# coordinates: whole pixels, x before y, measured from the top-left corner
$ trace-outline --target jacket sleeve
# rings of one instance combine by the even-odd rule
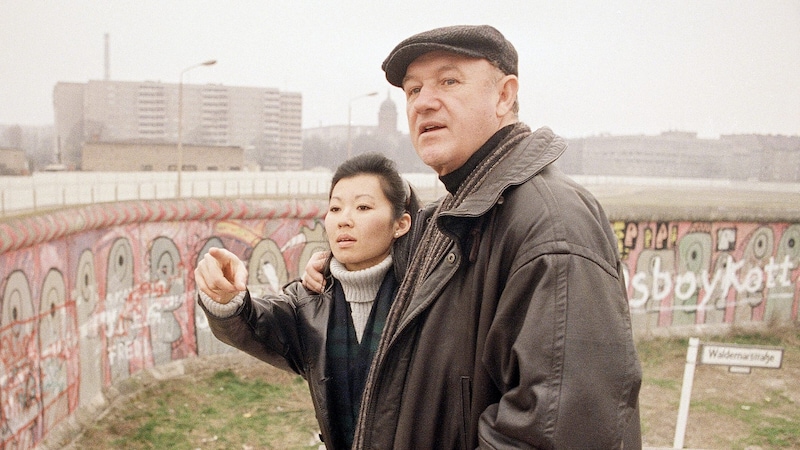
[[[512,271],[502,292],[495,321],[487,337],[484,364],[502,394],[498,403],[490,405],[479,418],[478,429],[480,446],[488,448],[620,448],[629,431],[632,442],[625,444],[624,449],[641,447],[637,406],[641,372],[632,339],[627,301],[617,269],[579,248],[563,243],[549,243],[553,248],[530,250],[520,258],[527,261]]]
[[[238,312],[231,317],[220,318],[209,312],[203,303],[198,298],[198,303],[205,313],[212,333],[221,341],[273,366],[303,375],[302,352],[298,334],[296,315],[296,286],[289,286],[283,294],[259,298],[251,297],[248,291]]]

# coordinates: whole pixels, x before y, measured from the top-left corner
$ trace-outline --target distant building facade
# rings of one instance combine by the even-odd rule
[[[23,150],[15,148],[0,147],[0,175],[26,175],[30,173],[28,161]]]
[[[349,134],[347,125],[336,125],[303,129],[303,141],[304,169],[311,169],[322,167],[333,170],[348,157],[348,136],[350,136],[352,147],[350,153],[354,155],[369,152],[376,152],[381,153],[394,160],[400,172],[431,172],[431,169],[418,158],[409,138],[408,134],[399,132],[397,106],[387,92],[387,97],[381,104],[378,114],[378,126],[350,125]]]
[[[82,171],[115,171],[119,172],[140,171],[177,171],[176,145],[143,142],[135,143],[87,142],[83,145],[82,160]],[[183,171],[235,171],[242,170],[244,163],[244,151],[241,147],[225,146],[182,145]]]
[[[764,135],[725,135],[721,137],[721,141],[740,148],[744,148],[749,157],[748,162],[752,164],[751,177],[763,181],[794,182],[800,182],[800,137],[796,136]]]
[[[669,131],[656,136],[618,136],[604,135],[568,140],[568,148],[555,164],[568,174],[607,176],[703,178],[712,179],[755,180],[769,182],[800,182],[800,136],[742,135],[725,135],[718,139],[702,139],[692,132]],[[353,154],[374,151],[380,152],[395,160],[402,172],[427,172],[431,170],[417,157],[408,135],[397,131],[398,114],[396,105],[388,95],[378,111],[378,126],[350,126]],[[304,168],[326,167],[332,170],[347,157],[348,125],[337,125],[303,129]]]
[[[24,174],[43,169],[54,162],[53,145],[53,125],[32,126],[15,124],[11,125],[0,124],[0,147],[11,150],[19,150],[23,153],[26,160]],[[6,153],[6,158],[12,157],[12,161],[5,160],[6,171],[19,172],[20,156],[15,153]]]
[[[657,136],[597,136],[568,140],[569,148],[556,164],[568,174],[582,175],[705,178],[713,178],[787,182],[800,182],[800,136],[735,135],[723,136],[719,139],[702,139],[690,132],[665,132]]]
[[[300,93],[284,92],[274,88],[268,88],[183,84],[182,145],[212,147],[239,147],[243,149],[246,164],[259,166],[265,170],[297,170],[302,168],[302,98]],[[62,163],[71,168],[82,169],[84,143],[149,143],[172,144],[160,147],[166,152],[174,152],[179,138],[180,85],[156,82],[136,82],[101,80],[84,83],[57,83],[54,89],[55,137],[56,152]],[[183,164],[200,166],[203,162],[191,160],[191,151]]]

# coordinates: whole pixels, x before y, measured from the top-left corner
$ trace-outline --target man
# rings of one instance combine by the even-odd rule
[[[641,372],[632,337],[627,300],[615,238],[603,210],[591,194],[558,171],[552,164],[566,149],[565,141],[545,127],[533,132],[517,119],[518,57],[514,48],[498,30],[488,26],[455,26],[426,31],[398,43],[383,63],[387,81],[405,91],[410,135],[419,157],[438,173],[449,194],[423,211],[414,226],[417,248],[391,310],[366,383],[353,449],[549,448],[642,448],[637,403]]]
[[[437,172],[450,194],[426,210],[417,225],[419,245],[393,306],[364,393],[354,448],[386,449],[391,448],[641,448],[637,403],[641,372],[632,337],[627,300],[615,238],[605,214],[592,195],[559,172],[552,164],[566,150],[565,142],[545,127],[533,132],[517,119],[518,57],[513,45],[497,30],[488,26],[453,26],[426,31],[400,42],[381,65],[389,82],[405,91],[410,137],[420,158]]]

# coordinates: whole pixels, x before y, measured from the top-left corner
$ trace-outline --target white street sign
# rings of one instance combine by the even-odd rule
[[[779,369],[782,364],[783,348],[737,345],[725,344],[703,343],[700,358],[700,364],[735,366],[744,367]]]
[[[703,343],[700,351],[701,344],[699,338],[691,337],[689,341],[676,426],[673,447],[678,450],[683,448],[687,424],[691,393],[696,364],[721,365],[729,366],[729,371],[735,373],[750,373],[753,367],[759,368],[780,369],[782,362],[783,348],[775,347],[751,346],[731,344]],[[698,361],[698,352],[700,357]]]

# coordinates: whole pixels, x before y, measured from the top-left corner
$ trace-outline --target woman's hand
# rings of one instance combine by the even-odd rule
[[[197,289],[209,296],[212,300],[225,305],[240,292],[246,290],[247,270],[243,262],[234,254],[226,249],[211,247],[198,264],[194,272]]]

